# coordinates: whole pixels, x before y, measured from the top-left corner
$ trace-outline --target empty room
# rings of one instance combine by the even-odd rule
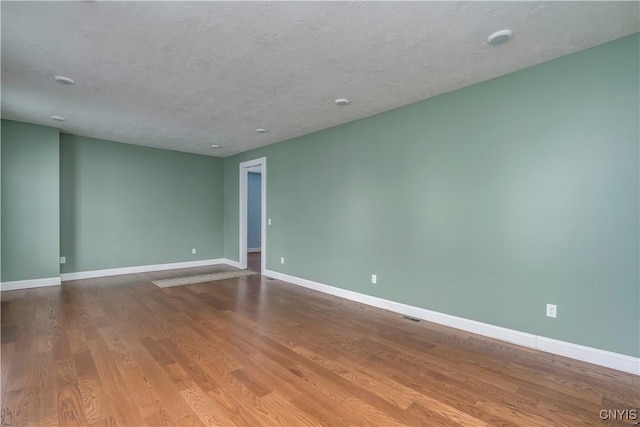
[[[1,265],[1,426],[611,426],[640,424],[640,2],[377,2],[1,1]]]

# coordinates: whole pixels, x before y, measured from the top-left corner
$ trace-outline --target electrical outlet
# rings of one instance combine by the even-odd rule
[[[553,304],[547,304],[546,309],[546,315],[547,317],[556,318],[557,316],[557,306]]]
[[[60,258],[60,264],[65,264],[66,262],[66,258],[67,257],[63,256],[61,257]]]
[[[270,224],[271,226],[271,218],[270,218],[267,220],[269,226]]]
[[[192,254],[196,254],[197,250],[196,252],[196,248],[193,248],[191,252]]]
[[[373,274],[371,276],[371,282],[372,284],[376,284],[377,282],[377,275]]]
[[[285,258],[283,257],[282,256],[280,260],[281,264],[284,264],[285,262]]]

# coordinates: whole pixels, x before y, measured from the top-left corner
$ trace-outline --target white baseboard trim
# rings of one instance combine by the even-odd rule
[[[223,263],[236,268],[241,268],[240,262],[232,260],[226,258],[222,260],[225,262]]]
[[[249,248],[248,247],[247,252],[252,253],[257,252],[261,252],[261,248],[259,247],[255,248]]]
[[[626,372],[640,376],[640,358],[630,356],[599,349],[545,337],[541,336],[537,336],[537,349],[542,351],[559,355],[614,369]]]
[[[0,290],[3,291],[23,289],[51,286],[57,286],[61,285],[61,281],[60,277],[52,277],[48,278],[25,280],[5,282],[0,283]]]
[[[300,286],[365,304],[462,330],[550,353],[630,373],[640,376],[640,358],[630,356],[531,334],[476,321],[417,307],[343,289],[266,269],[264,275]]]
[[[111,276],[127,274],[149,272],[155,271],[176,269],[196,267],[223,264],[227,264],[227,260],[222,258],[218,259],[214,259],[193,261],[161,264],[128,267],[98,270],[69,273],[60,274],[62,281],[78,280],[83,279]]]

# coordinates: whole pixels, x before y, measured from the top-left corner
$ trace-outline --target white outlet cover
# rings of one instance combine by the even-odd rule
[[[269,218],[267,222],[268,222],[268,225],[271,225],[271,218]]]
[[[282,256],[280,262],[281,260],[281,264],[284,264],[285,260],[284,256],[283,258]]]
[[[557,306],[553,304],[547,304],[546,314],[548,318],[549,317],[556,318],[557,316]]]
[[[376,284],[377,282],[377,275],[373,274],[371,276],[371,282],[372,284]]]
[[[197,250],[196,252],[196,248],[193,248],[192,250],[192,254],[196,254]]]
[[[60,256],[60,264],[65,264],[66,262],[66,257],[62,256],[61,258]]]

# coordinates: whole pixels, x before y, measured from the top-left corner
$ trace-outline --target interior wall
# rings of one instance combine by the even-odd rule
[[[58,256],[68,257],[63,272],[69,272],[225,257],[238,258],[238,162],[265,156],[269,158],[269,248],[266,268],[355,291],[513,329],[640,357],[639,260],[639,35],[633,36],[413,105],[222,160],[62,134],[52,128],[2,120],[2,282],[58,276]],[[544,317],[545,303],[558,304],[558,319]],[[370,274],[378,275],[378,284],[370,284]]]
[[[269,161],[267,215],[273,221],[268,230],[267,269],[317,282],[494,325],[638,357],[640,353],[639,224],[639,35],[635,35],[464,89],[358,121],[230,157],[225,159],[225,258],[238,260],[238,162],[265,156]],[[559,317],[552,319],[545,316],[546,303],[557,304]],[[378,284],[371,284],[371,274],[377,274]]]
[[[62,134],[60,159],[61,169],[61,253],[67,259],[62,268],[62,273],[223,258],[223,160],[218,158],[138,146],[71,135]],[[191,254],[194,247],[197,254]]]
[[[1,227],[2,265],[1,282],[59,277],[59,133],[57,129],[36,125],[7,120],[1,120],[2,145],[1,150]]]

